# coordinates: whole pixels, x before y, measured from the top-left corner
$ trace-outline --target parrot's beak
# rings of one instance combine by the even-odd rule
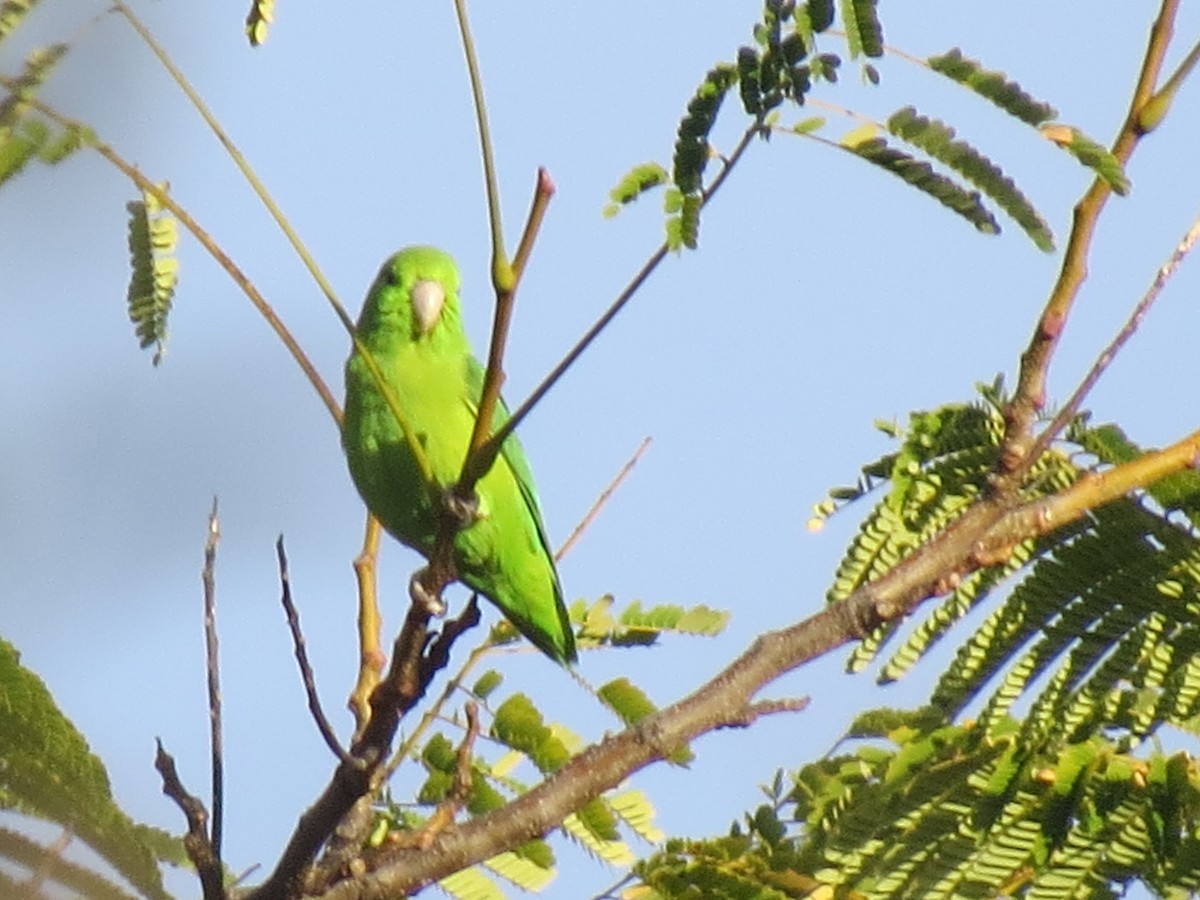
[[[421,333],[426,334],[430,332],[439,320],[445,301],[445,290],[439,282],[426,280],[416,281],[411,290],[411,299],[413,311]]]

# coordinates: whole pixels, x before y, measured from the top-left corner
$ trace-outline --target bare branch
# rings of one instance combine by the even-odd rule
[[[1005,410],[1006,430],[1001,456],[1003,466],[998,483],[1000,489],[1013,490],[1035,461],[1033,427],[1038,415],[1046,403],[1046,382],[1050,363],[1087,272],[1087,262],[1098,219],[1112,191],[1111,185],[1097,177],[1075,208],[1073,223],[1059,276],[1022,357],[1017,387],[1013,399]],[[1143,133],[1139,124],[1141,108],[1151,100],[1160,75],[1178,7],[1178,0],[1164,0],[1151,30],[1148,46],[1125,121],[1113,144],[1112,153],[1123,166],[1127,163]]]
[[[160,739],[157,744],[155,766],[163,780],[163,793],[172,799],[184,814],[188,825],[188,830],[183,839],[184,846],[189,858],[195,867],[202,886],[203,900],[226,900],[221,865],[208,836],[207,826],[208,814],[201,801],[185,789],[178,775],[174,759],[166,752]]]
[[[1122,328],[1097,359],[1081,383],[1051,423],[1038,437],[1031,452],[1034,460],[1044,453],[1052,441],[1077,414],[1084,400],[1127,341],[1131,338],[1173,274],[1200,238],[1200,217],[1199,215],[1166,262],[1159,269],[1152,283],[1134,309]]]
[[[351,765],[355,764],[338,740],[328,719],[323,710],[311,665],[307,655],[306,644],[301,627],[298,613],[291,595],[288,567],[282,534],[277,540],[276,546],[281,588],[281,602],[284,608],[293,643],[294,653],[301,674],[310,712],[326,745],[340,762]]]
[[[216,625],[215,574],[216,553],[220,536],[216,497],[214,497],[208,521],[208,536],[205,547],[202,580],[204,592],[204,630],[206,646],[206,664],[210,734],[212,797],[213,808],[211,834],[212,852],[220,866],[223,829],[223,744],[222,711],[219,672],[219,645]]]
[[[600,495],[555,554],[555,560],[558,561],[565,557],[594,520],[615,492],[623,483],[649,447],[653,439],[649,436],[644,438],[630,458]]]

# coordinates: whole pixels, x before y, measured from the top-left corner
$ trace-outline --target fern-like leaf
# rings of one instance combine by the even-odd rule
[[[645,886],[665,897],[700,896],[930,898],[937,900],[1002,896],[1105,898],[1136,879],[1154,884],[1165,895],[1196,882],[1200,867],[1195,838],[1200,821],[1200,776],[1184,754],[1141,759],[1117,754],[1100,739],[1061,746],[1023,759],[1013,722],[1002,733],[986,738],[978,728],[950,725],[928,712],[879,711],[882,728],[849,753],[810,764],[795,773],[793,789],[782,802],[759,808],[728,836],[705,841],[669,841],[664,851],[635,867]]]
[[[1001,231],[993,215],[983,206],[978,192],[968,191],[952,180],[933,171],[929,164],[915,159],[910,155],[888,145],[884,139],[876,137],[864,138],[852,133],[839,145],[848,151],[889,172],[930,196],[971,223],[982,233],[996,234]]]
[[[661,843],[665,838],[665,834],[654,824],[655,808],[643,791],[632,789],[609,797],[609,803],[614,813],[643,840],[650,843]]]
[[[679,209],[674,213],[668,208],[668,243],[674,251],[684,246],[694,250],[697,243],[700,207],[703,187],[703,174],[710,155],[709,136],[725,96],[737,79],[737,69],[729,65],[719,65],[710,70],[688,104],[686,114],[679,123],[673,161],[672,181],[679,194]]]
[[[91,753],[84,739],[57,707],[48,690],[38,677],[20,665],[19,655],[11,645],[0,639],[0,732],[0,805],[62,825],[92,848],[148,898],[166,898],[156,860],[140,836],[139,829],[114,802],[103,764]]]
[[[996,202],[1027,234],[1039,249],[1048,252],[1054,249],[1053,235],[1048,225],[1024,195],[999,167],[968,143],[955,139],[954,129],[937,120],[932,120],[919,114],[909,105],[899,110],[888,119],[887,126],[892,134],[917,147],[963,176]]]
[[[1057,117],[1058,113],[1052,106],[1034,98],[1023,90],[1016,82],[1009,81],[1004,72],[985,70],[978,61],[964,57],[957,47],[944,54],[930,57],[926,60],[932,70],[950,78],[989,100],[1004,111],[1034,127],[1039,126]]]
[[[128,312],[141,348],[155,345],[154,366],[160,364],[165,353],[168,320],[178,279],[178,261],[174,254],[178,238],[176,219],[168,211],[163,209],[156,196],[144,191],[142,200],[128,203],[129,221],[129,246],[131,254],[131,277],[128,293]]]

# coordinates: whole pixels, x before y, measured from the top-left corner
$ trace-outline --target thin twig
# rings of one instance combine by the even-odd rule
[[[511,270],[507,262],[503,237],[501,208],[492,145],[481,76],[464,0],[455,0],[455,10],[471,88],[482,157],[492,245],[492,278],[498,289],[508,286],[509,279],[503,275]]]
[[[614,493],[628,476],[652,443],[652,438],[647,436],[641,442],[630,458],[599,496],[554,555],[555,561],[561,561],[570,551],[578,540],[595,519]]]
[[[1166,262],[1159,269],[1153,281],[1119,332],[1097,358],[1094,364],[1068,401],[1034,443],[1031,453],[1034,459],[1039,458],[1053,440],[1077,414],[1084,400],[1124,345],[1134,334],[1172,276],[1200,238],[1200,217],[1199,215]]]
[[[495,410],[505,376],[503,362],[517,289],[554,190],[554,184],[543,167],[539,172],[534,194],[526,224],[508,282],[502,286],[498,285],[487,367],[473,430],[457,486],[459,496],[470,496],[476,483],[494,464],[498,454],[490,449],[488,439],[491,434]]]
[[[291,595],[288,567],[282,534],[276,544],[281,590],[281,602],[284,608],[293,643],[295,657],[300,670],[310,712],[326,745],[343,764],[350,765],[358,764],[340,744],[329,721],[323,711],[318,692],[312,667],[307,656],[306,644],[301,627],[298,613]]]
[[[215,568],[217,547],[220,539],[217,498],[214,497],[208,520],[208,536],[205,546],[202,579],[204,595],[204,629],[206,649],[206,665],[210,735],[212,798],[211,847],[216,860],[220,864],[223,833],[223,743],[222,712],[219,671],[219,646],[216,622],[216,597]]]
[[[160,774],[163,784],[163,793],[172,799],[184,814],[189,829],[182,839],[189,858],[195,867],[202,886],[203,900],[226,900],[221,865],[214,851],[207,832],[208,814],[201,801],[185,789],[178,775],[174,760],[164,749],[162,742],[158,739],[155,762],[155,767]]]

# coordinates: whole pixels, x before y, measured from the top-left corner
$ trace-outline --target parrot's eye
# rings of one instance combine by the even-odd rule
[[[437,281],[421,280],[414,283],[411,290],[411,302],[415,318],[422,333],[428,333],[436,324],[440,317],[445,301],[445,288]]]

